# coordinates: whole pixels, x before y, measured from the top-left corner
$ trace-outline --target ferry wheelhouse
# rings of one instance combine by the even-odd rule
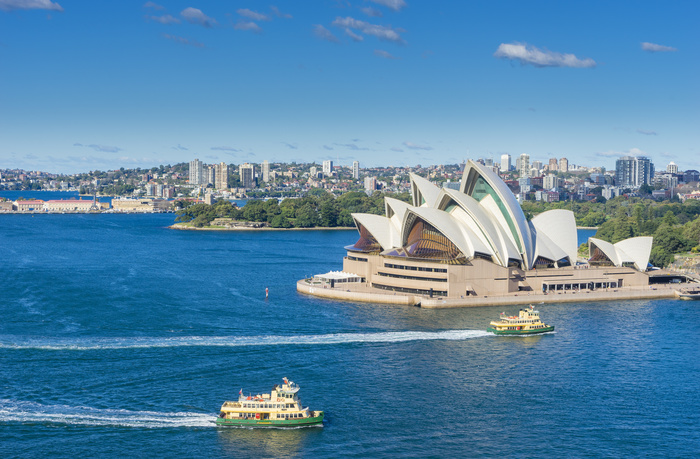
[[[227,401],[222,405],[220,413],[216,420],[217,426],[252,426],[275,427],[294,427],[316,425],[322,425],[324,411],[311,411],[308,407],[304,407],[298,397],[299,386],[286,378],[283,378],[283,385],[275,384],[270,393],[245,396],[241,390],[237,401]]]
[[[544,324],[539,317],[539,311],[534,310],[533,305],[528,309],[521,309],[518,316],[507,316],[502,312],[499,320],[491,321],[487,331],[492,332],[498,335],[523,335],[549,332],[554,330],[554,326]]]

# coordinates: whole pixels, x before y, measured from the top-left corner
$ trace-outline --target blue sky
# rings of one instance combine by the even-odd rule
[[[682,169],[700,169],[700,1],[597,1],[575,2],[364,0],[182,1],[0,0],[0,168],[19,168],[68,173],[170,164],[198,158],[206,162],[319,161],[330,159],[346,165],[357,159],[364,166],[458,163],[464,159],[528,153],[532,160],[565,157],[575,164],[613,168],[616,157],[630,153],[650,156],[658,169],[673,161]]]

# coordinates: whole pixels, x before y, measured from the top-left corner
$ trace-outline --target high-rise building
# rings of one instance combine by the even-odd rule
[[[204,168],[203,181],[202,185],[214,184],[216,175],[215,173],[217,165],[212,165],[210,166],[205,166]]]
[[[353,161],[352,169],[352,173],[353,179],[358,180],[359,178],[359,161]]]
[[[269,162],[266,160],[264,160],[261,165],[262,179],[266,183],[270,181],[270,171]]]
[[[549,174],[543,178],[543,188],[548,191],[556,190],[558,187],[558,179],[556,175],[549,173],[551,174]]]
[[[562,172],[568,172],[569,167],[568,160],[567,158],[561,158],[559,161],[559,171]]]
[[[650,159],[644,156],[624,156],[616,161],[616,185],[626,187],[638,187],[644,184],[650,184],[654,174],[654,166]]]
[[[228,165],[222,161],[221,163],[215,166],[215,181],[214,185],[217,190],[228,190]]]
[[[241,186],[246,189],[250,189],[254,188],[254,165],[247,163],[245,163],[239,166],[239,173]]]
[[[370,194],[371,195],[377,188],[377,181],[376,177],[365,176],[364,181],[364,186],[366,193]]]
[[[530,172],[529,155],[527,154],[521,154],[516,161],[516,167],[518,171],[520,178],[526,178],[530,176]]]
[[[549,161],[549,171],[554,172],[554,171],[558,171],[558,162],[556,158],[550,158]]]
[[[510,171],[511,165],[511,155],[509,154],[502,154],[501,157],[500,171],[503,173]]]
[[[678,172],[678,167],[672,160],[667,166],[666,172],[667,171],[668,173],[677,174]]]
[[[192,185],[200,185],[204,183],[203,170],[203,163],[197,159],[195,159],[189,162],[189,183]]]
[[[532,164],[532,169],[536,169],[538,176],[543,167],[543,163],[540,161],[533,161]]]
[[[494,166],[493,165],[493,159],[491,158],[486,158],[484,161],[485,166],[490,167]]]
[[[325,176],[331,176],[333,171],[333,161],[331,160],[324,160],[323,163],[323,172]]]

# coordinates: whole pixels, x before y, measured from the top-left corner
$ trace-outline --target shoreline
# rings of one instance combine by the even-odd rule
[[[322,284],[310,284],[306,279],[297,280],[297,292],[304,294],[329,299],[371,303],[408,305],[431,309],[460,308],[474,307],[519,305],[537,303],[536,304],[630,300],[669,298],[678,298],[677,292],[681,287],[662,286],[649,288],[642,287],[638,288],[625,287],[621,288],[579,292],[541,294],[529,293],[521,293],[514,294],[459,298],[431,297],[401,293],[393,293],[369,287],[365,284],[356,285],[350,284],[343,284],[344,288],[331,288]]]
[[[203,227],[199,228],[184,226],[180,226],[179,222],[174,224],[167,227],[170,228],[168,229],[198,231],[221,231],[225,232],[230,231],[296,231],[323,230],[355,230],[355,227],[321,227],[299,228],[291,227],[293,228],[274,228],[266,226],[259,227],[247,226],[225,227]]]

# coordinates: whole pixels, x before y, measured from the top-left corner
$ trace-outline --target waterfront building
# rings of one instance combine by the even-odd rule
[[[48,200],[44,202],[44,209],[48,212],[89,212],[93,207],[94,203],[92,199],[87,199],[83,200],[79,199],[69,199],[65,200]]]
[[[501,154],[500,172],[505,173],[509,172],[511,168],[511,155],[509,154]],[[465,163],[465,167],[462,168],[462,172],[466,167]]]
[[[228,164],[222,162],[215,166],[215,178],[214,185],[217,190],[228,190]]]
[[[270,168],[268,160],[264,160],[261,165],[262,179],[267,184],[270,180]]]
[[[359,165],[359,161],[353,161],[352,168],[352,176],[354,180],[359,180],[359,169],[360,169]]]
[[[189,183],[192,185],[199,185],[204,184],[203,164],[199,159],[195,159],[189,162]]]
[[[14,201],[14,207],[17,211],[22,212],[35,212],[44,211],[44,201],[40,200],[25,200],[21,201],[17,200],[19,201]]]
[[[520,178],[526,178],[530,176],[530,166],[529,159],[530,159],[528,154],[521,154],[516,161],[516,168],[518,171]]]
[[[331,176],[333,172],[333,161],[331,160],[324,160],[322,164],[323,172],[324,176]]]
[[[469,160],[463,174],[460,189],[439,188],[426,179],[410,173],[412,204],[385,197],[385,216],[352,213],[360,237],[355,244],[345,247],[347,254],[343,261],[343,273],[363,280],[347,297],[367,301],[426,301],[426,297],[440,296],[454,305],[469,305],[469,297],[516,296],[525,292],[544,293],[552,291],[590,291],[600,288],[632,287],[642,289],[650,284],[647,269],[652,243],[652,237],[636,237],[612,244],[593,238],[589,239],[590,259],[578,259],[577,229],[573,212],[561,209],[546,211],[528,221],[513,194],[494,171]],[[311,294],[328,295],[300,281],[296,288]]]
[[[561,158],[559,161],[559,172],[568,172],[569,170],[568,158]]]
[[[112,207],[114,212],[135,213],[153,212],[154,208],[153,199],[143,199],[121,198],[112,200]]]
[[[623,187],[632,187],[637,188],[644,184],[651,184],[654,173],[654,166],[650,159],[644,156],[625,156],[620,158],[616,162],[616,174],[615,185]]]
[[[245,163],[239,166],[239,172],[241,187],[245,189],[250,189],[254,188],[255,184],[254,179],[254,165],[247,163]]]

